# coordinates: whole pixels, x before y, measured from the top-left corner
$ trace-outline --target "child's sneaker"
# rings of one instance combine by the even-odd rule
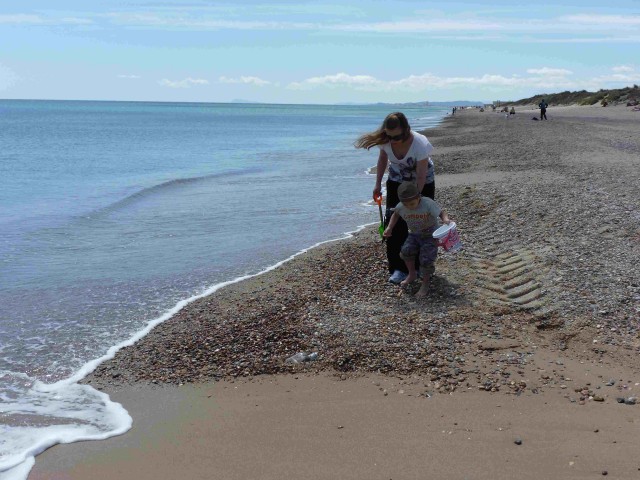
[[[399,284],[407,277],[407,273],[403,272],[399,270],[395,270],[391,276],[390,277],[388,281],[395,284]]]

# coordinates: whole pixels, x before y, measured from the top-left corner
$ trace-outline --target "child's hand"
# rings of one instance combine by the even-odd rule
[[[387,238],[392,236],[392,230],[388,227],[384,230],[383,235],[384,237],[388,237]]]

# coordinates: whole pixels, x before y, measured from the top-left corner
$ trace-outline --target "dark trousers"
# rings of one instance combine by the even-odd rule
[[[386,239],[388,264],[389,272],[392,273],[396,270],[400,270],[407,273],[406,265],[400,256],[400,250],[408,235],[408,228],[406,222],[400,218],[397,222],[393,229],[392,236]],[[397,191],[400,183],[387,180],[386,185],[386,190],[387,194],[386,201],[386,207],[385,228],[388,224],[392,213],[390,209],[395,207],[399,202]],[[421,194],[426,197],[434,199],[435,193],[435,182],[424,184]]]
[[[541,108],[540,116],[540,120],[547,119],[546,114],[546,108]]]

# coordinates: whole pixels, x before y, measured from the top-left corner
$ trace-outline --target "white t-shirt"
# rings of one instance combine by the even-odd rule
[[[434,168],[433,163],[429,155],[434,148],[427,138],[427,137],[419,133],[411,131],[413,138],[412,143],[406,155],[402,158],[398,159],[394,154],[390,143],[379,145],[379,148],[387,154],[389,160],[388,167],[388,179],[400,183],[404,181],[417,181],[416,167],[418,162],[424,160],[428,161],[428,165],[425,183],[430,183],[434,181]]]

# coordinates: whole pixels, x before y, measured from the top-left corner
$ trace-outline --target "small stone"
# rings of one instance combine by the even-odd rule
[[[604,470],[602,472],[603,477],[604,476],[608,475],[608,471]]]
[[[625,403],[625,399],[622,397],[616,397],[616,401],[617,403],[621,403],[621,404]]]
[[[522,445],[522,439],[518,437],[514,440],[514,443],[517,445]]]
[[[635,405],[637,402],[637,397],[629,397],[623,402],[627,405]]]
[[[593,400],[597,402],[604,402],[604,398],[600,396],[597,396],[597,395],[593,397]]]

